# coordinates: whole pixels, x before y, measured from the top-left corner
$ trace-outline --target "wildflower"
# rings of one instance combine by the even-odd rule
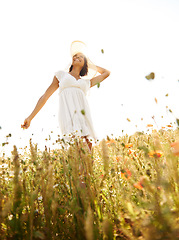
[[[133,150],[129,149],[128,152],[129,156],[130,154],[134,154],[135,157],[137,157],[136,152],[135,154],[135,150]]]
[[[178,141],[171,143],[171,145],[172,149],[173,147],[173,154],[177,156],[179,156],[179,141]]]
[[[41,196],[37,198],[39,199],[37,200],[42,201],[43,197]]]
[[[131,143],[127,143],[129,144],[125,144],[125,148],[130,148],[134,145]]]
[[[132,174],[131,173],[129,169],[122,169],[121,172],[121,177],[126,180],[130,178]]]
[[[132,154],[132,151],[129,149],[128,153],[129,155]]]
[[[151,124],[147,124],[146,128],[147,127],[153,127],[153,125]]]
[[[1,168],[8,168],[8,164],[5,164],[5,163],[1,165]]]
[[[113,139],[110,139],[106,141],[107,145],[109,146],[115,144],[117,142]]]
[[[118,162],[122,161],[122,157],[120,156],[118,156],[115,158],[117,162]]]
[[[167,125],[168,128],[172,128],[172,125]]]
[[[163,156],[163,152],[159,150],[155,150],[157,151],[152,151],[148,153],[149,157],[152,157],[159,158]]]
[[[143,189],[143,187],[141,183],[142,182],[137,182],[136,184],[135,182],[133,186],[138,189],[141,190]]]
[[[147,176],[143,176],[141,177],[139,182],[135,183],[134,184],[133,186],[138,189],[141,190],[145,187],[143,186],[148,186],[149,188],[150,184],[149,181],[147,180],[149,180]]]

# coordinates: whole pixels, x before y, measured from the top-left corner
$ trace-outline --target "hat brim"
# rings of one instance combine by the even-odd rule
[[[96,76],[97,72],[97,69],[95,65],[89,58],[88,55],[87,47],[85,43],[81,41],[74,41],[71,43],[70,54],[71,52],[71,56],[72,58],[75,54],[80,53],[84,54],[87,59],[88,65],[88,74],[82,78],[91,79]]]

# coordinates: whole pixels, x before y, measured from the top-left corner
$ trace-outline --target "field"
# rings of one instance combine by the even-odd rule
[[[107,137],[95,145],[91,153],[79,138],[65,144],[63,139],[58,139],[58,147],[55,151],[46,148],[44,152],[38,150],[36,145],[30,141],[30,146],[24,149],[23,154],[19,154],[15,146],[12,152],[12,157],[0,157],[0,239],[25,239],[34,240],[45,239],[49,240],[61,239],[85,240],[107,239],[142,240],[169,239],[174,240],[179,239],[179,171],[178,167],[179,153],[179,130],[162,129],[158,131],[154,130],[147,134],[138,132],[131,136],[126,135],[117,138]]]

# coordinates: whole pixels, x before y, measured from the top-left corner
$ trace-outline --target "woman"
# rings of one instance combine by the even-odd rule
[[[72,64],[68,72],[60,71],[56,73],[50,86],[37,102],[37,104],[31,114],[25,119],[24,124],[20,126],[25,129],[29,127],[32,120],[44,105],[51,95],[59,88],[59,110],[59,119],[61,130],[64,135],[70,134],[75,135],[76,131],[81,138],[85,138],[89,148],[91,150],[93,144],[89,141],[89,137],[95,138],[90,112],[86,97],[85,95],[88,89],[103,81],[105,79],[110,75],[109,71],[101,67],[95,66],[96,71],[101,74],[88,80],[80,77],[87,76],[89,68],[88,70],[89,60],[82,52],[78,52],[73,55],[72,60]]]

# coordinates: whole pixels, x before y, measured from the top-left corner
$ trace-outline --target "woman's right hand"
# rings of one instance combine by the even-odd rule
[[[22,127],[21,128],[25,129],[29,128],[31,121],[29,118],[27,118],[24,120],[24,124],[20,126]]]

